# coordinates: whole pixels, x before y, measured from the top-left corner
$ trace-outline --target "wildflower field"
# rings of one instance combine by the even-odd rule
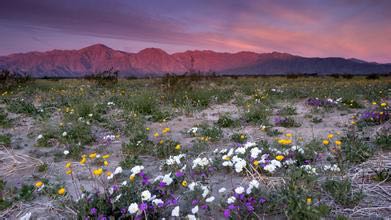
[[[369,78],[355,76],[351,78],[323,77],[172,77],[155,79],[103,80],[86,79],[36,80],[1,82],[0,93],[0,219],[204,219],[388,219],[391,215],[391,77]]]

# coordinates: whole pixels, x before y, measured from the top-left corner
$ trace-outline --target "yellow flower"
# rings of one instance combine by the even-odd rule
[[[308,205],[312,204],[312,198],[310,197],[309,196],[306,200],[306,202]]]
[[[181,145],[179,144],[177,144],[175,148],[176,150],[180,150],[181,149]]]
[[[260,162],[258,160],[254,160],[253,163],[255,166],[258,166]]]
[[[36,189],[37,188],[41,188],[43,186],[43,182],[41,181],[37,181],[35,184]]]
[[[132,183],[135,179],[135,175],[131,175],[129,178]]]
[[[386,107],[387,105],[387,103],[381,103],[380,107],[381,106],[382,107]]]
[[[341,146],[342,142],[338,140],[334,142],[336,143],[335,144],[339,146],[340,144]]]
[[[377,103],[376,102],[372,102],[372,105],[377,105]]]
[[[328,139],[332,139],[333,138],[333,134],[329,134],[327,135]]]
[[[159,137],[159,133],[155,132],[157,133],[154,133],[154,137]]]
[[[188,184],[186,180],[183,180],[185,181],[181,181],[183,182],[181,183],[183,187],[187,187]]]
[[[281,161],[285,158],[284,157],[283,155],[278,155],[274,158],[276,158],[276,160]]]
[[[112,174],[112,172],[108,171],[106,173],[107,176],[111,176]]]
[[[151,129],[148,127],[147,126],[146,131],[149,131]]]
[[[288,133],[284,136],[288,137],[292,137],[292,134],[290,133]]]
[[[159,144],[163,144],[164,142],[165,141],[161,140],[160,139]]]
[[[108,154],[104,155],[102,157],[103,159],[107,159],[111,156]]]
[[[108,161],[105,160],[104,162],[104,166],[108,166],[109,165]]]
[[[66,171],[67,176],[68,175],[71,175],[72,174],[72,170],[70,169]]]
[[[96,158],[97,154],[95,153],[91,153],[89,156],[89,158],[94,159]]]
[[[242,135],[241,134],[240,139],[244,140],[242,139],[245,139],[245,137],[246,136]]]
[[[163,129],[162,133],[164,134],[170,132],[170,128],[167,127]]]
[[[327,140],[323,140],[323,142],[321,142],[325,145],[328,145],[329,143],[329,141]]]
[[[288,139],[282,139],[278,140],[278,143],[284,145],[288,145],[292,143],[292,140]]]
[[[84,157],[80,160],[80,164],[83,165],[85,164],[87,160],[86,157]]]
[[[71,162],[67,162],[69,163],[66,163],[65,168],[70,168],[71,166]]]
[[[64,195],[65,193],[65,188],[61,187],[63,188],[58,189],[57,193],[60,195]]]
[[[104,169],[101,168],[93,170],[93,174],[97,176],[100,176],[102,174],[103,170]]]

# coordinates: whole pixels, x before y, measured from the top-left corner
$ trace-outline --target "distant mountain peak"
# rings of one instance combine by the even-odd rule
[[[129,53],[113,49],[103,44],[95,44],[78,50],[54,50],[46,52],[37,52],[23,53],[0,57],[0,68],[7,69],[17,72],[25,72],[35,77],[78,77],[112,68],[119,71],[122,76],[135,76],[139,77],[154,76],[161,76],[167,73],[178,74],[183,74],[186,72],[197,72],[208,73],[212,72],[223,75],[269,75],[299,73],[303,74],[307,73],[328,74],[340,73],[359,74],[370,74],[374,73],[391,74],[391,64],[385,64],[371,63],[353,58],[349,59],[336,57],[320,58],[308,58],[279,52],[263,53],[257,53],[246,51],[234,53],[225,53],[208,50],[195,50],[170,54],[159,48],[147,48],[142,50],[137,53]]]

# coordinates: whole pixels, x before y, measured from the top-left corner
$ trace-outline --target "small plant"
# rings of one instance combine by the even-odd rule
[[[278,111],[278,114],[282,116],[292,115],[296,115],[297,114],[296,109],[297,111],[296,107],[292,106],[286,106],[284,107]]]
[[[391,134],[386,130],[382,130],[376,134],[376,138],[375,142],[376,144],[384,149],[391,149]]]
[[[245,143],[247,140],[247,135],[240,133],[234,133],[231,137],[231,138],[234,142],[241,143]]]
[[[120,165],[122,168],[129,169],[137,165],[141,165],[142,163],[142,162],[138,157],[137,155],[129,155],[125,157],[120,163]]]
[[[349,108],[357,109],[362,108],[364,107],[361,104],[355,100],[350,100],[344,99],[340,102]]]
[[[7,135],[0,134],[0,145],[2,145],[6,147],[10,147],[11,143],[11,137],[8,133]]]
[[[23,99],[17,98],[19,99],[13,99],[8,102],[8,111],[11,112],[20,114],[24,114],[29,116],[33,116],[39,113],[38,112],[38,111],[32,103],[27,101]]]
[[[343,179],[345,180],[327,180],[323,185],[323,189],[331,195],[335,201],[337,203],[345,207],[350,208],[357,206],[363,197],[363,193],[361,191],[357,192],[353,192],[352,189],[351,182],[347,179]]]
[[[7,113],[2,110],[4,109],[0,109],[0,127],[5,128],[9,128],[11,125],[12,124],[10,119],[7,118]]]
[[[284,133],[278,130],[279,129],[275,129],[268,127],[265,129],[267,135],[271,137],[275,137],[280,135]]]
[[[46,163],[42,163],[44,164],[40,164],[38,167],[38,172],[46,172],[48,169],[48,164]]]
[[[218,120],[216,124],[220,127],[225,128],[233,127],[237,125],[237,122],[228,115],[226,114],[222,115],[221,115]]]
[[[200,129],[200,134],[202,139],[202,136],[205,140],[205,138],[208,140],[215,141],[219,140],[222,136],[222,131],[219,127],[215,126],[210,126],[207,124],[203,124],[197,127],[201,128]]]
[[[254,106],[250,106],[244,115],[244,120],[245,118],[246,122],[251,122],[256,124],[260,124],[267,125],[268,123],[268,118],[270,114],[270,112],[265,105],[256,105]]]
[[[390,182],[391,180],[391,170],[387,168],[382,168],[384,169],[377,170],[373,170],[375,173],[375,175],[373,175],[373,179],[376,181],[381,182]]]
[[[312,123],[317,124],[322,122],[324,120],[322,118],[318,117],[313,117],[311,120]]]
[[[355,134],[348,134],[346,137],[342,138],[342,153],[344,157],[345,160],[350,162],[354,164],[361,163],[365,161],[371,156],[373,155],[374,150],[371,146],[362,139],[358,138]]]
[[[301,126],[298,122],[297,123],[293,117],[276,117],[274,120],[275,126],[286,127],[286,128],[295,127],[299,127]]]

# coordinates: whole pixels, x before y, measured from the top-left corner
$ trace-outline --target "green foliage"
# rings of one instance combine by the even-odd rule
[[[363,198],[363,194],[361,191],[357,192],[353,192],[352,188],[351,183],[348,179],[343,179],[345,180],[328,180],[323,184],[323,188],[326,192],[330,194],[331,196],[335,201],[337,203],[345,207],[352,208],[358,205],[362,198]]]
[[[0,109],[0,127],[3,128],[8,128],[10,127],[12,123],[11,120],[6,117],[8,116],[6,112],[3,111],[3,109]]]
[[[231,140],[238,143],[244,143],[246,142],[248,137],[244,134],[238,133],[234,133],[233,135],[232,133]]]
[[[268,118],[270,114],[270,110],[265,105],[257,104],[259,105],[250,106],[248,110],[245,112],[244,117],[245,121],[248,122],[257,124],[261,124],[265,125],[269,124],[268,119]]]
[[[221,138],[223,134],[221,129],[219,127],[215,126],[211,126],[207,124],[202,124],[198,126],[200,128],[200,132],[199,133],[202,137],[206,137],[212,141],[217,141]]]
[[[373,155],[374,149],[367,143],[362,139],[360,139],[357,135],[353,134],[348,134],[346,137],[342,138],[342,153],[344,157],[344,160],[354,164],[361,163],[365,161],[370,157]]]
[[[223,114],[222,116],[221,114],[217,122],[216,123],[219,127],[224,128],[234,127],[238,125],[237,121],[233,119],[227,114]]]
[[[11,135],[7,134],[0,134],[0,145],[2,145],[6,147],[10,147],[11,143]]]
[[[385,168],[378,170],[372,170],[376,173],[375,174],[373,177],[374,180],[380,182],[391,182],[391,169]]]
[[[289,106],[286,106],[282,108],[278,111],[278,114],[282,116],[292,115],[296,115],[297,114],[296,109],[297,111],[296,107],[288,105]]]
[[[375,143],[379,146],[386,150],[390,150],[391,148],[391,133],[388,132],[390,131],[384,130],[381,131],[376,134],[376,136]]]
[[[7,111],[20,114],[24,114],[28,116],[33,116],[39,113],[38,112],[38,111],[32,103],[20,98],[16,99],[9,100],[7,103],[8,105]]]

